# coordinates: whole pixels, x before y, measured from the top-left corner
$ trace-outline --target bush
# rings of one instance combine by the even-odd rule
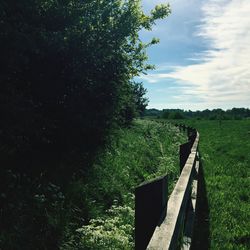
[[[170,113],[166,111],[164,111],[162,115],[163,120],[164,119],[168,119],[170,115]]]
[[[77,229],[77,237],[79,240],[79,242],[73,244],[73,249],[94,249],[98,250],[109,249],[134,249],[134,243],[133,239],[134,229],[134,210],[129,206],[119,206],[113,205],[107,212],[106,218],[91,219],[89,224],[81,228]]]
[[[138,31],[143,28],[150,29],[156,19],[165,17],[169,12],[169,6],[161,6],[152,11],[152,16],[147,16],[142,12],[139,1],[130,0],[124,1],[119,0],[111,1],[43,0],[39,1],[27,0],[16,1],[12,0],[1,0],[0,46],[1,108],[1,141],[17,152],[30,154],[35,151],[40,158],[44,158],[46,152],[48,159],[53,154],[62,159],[62,155],[80,152],[88,158],[89,154],[94,154],[96,150],[105,140],[114,126],[126,124],[130,122],[137,112],[141,112],[146,105],[146,101],[143,96],[145,91],[141,85],[137,85],[132,82],[133,77],[151,67],[145,63],[147,58],[145,50],[148,45],[156,43],[154,38],[150,44],[144,44],[139,40]]]
[[[179,112],[172,112],[174,113],[170,113],[169,118],[170,119],[184,119],[185,118],[183,114]]]

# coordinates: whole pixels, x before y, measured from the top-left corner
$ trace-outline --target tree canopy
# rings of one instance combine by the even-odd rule
[[[141,84],[133,83],[133,77],[152,67],[146,63],[147,58],[146,51],[147,47],[158,42],[154,37],[149,44],[142,43],[137,33],[142,29],[150,30],[156,19],[163,18],[169,14],[170,10],[168,5],[156,6],[149,16],[142,11],[140,0],[98,0],[94,1],[86,0],[1,0],[0,5],[0,72],[1,89],[0,98],[1,106],[0,110],[2,121],[0,126],[2,142],[15,151],[22,152],[32,150],[63,153],[78,150],[82,152],[90,151],[100,145],[113,126],[129,123],[135,115],[142,112],[148,101],[144,98],[145,91]]]
[[[152,67],[147,64],[146,48],[158,41],[154,38],[148,45],[141,42],[138,33],[141,29],[150,29],[156,20],[169,14],[169,6],[158,6],[148,15],[143,13],[139,0],[0,0],[0,81],[1,85],[0,98],[0,187],[1,191],[0,200],[1,205],[0,226],[0,249],[61,249],[62,241],[69,242],[84,219],[88,217],[90,202],[86,198],[87,176],[94,168],[93,161],[104,142],[111,138],[116,128],[129,125],[135,116],[142,113],[147,103],[143,86],[133,80],[135,76]],[[117,197],[109,193],[111,199]],[[108,178],[106,185],[110,185]],[[100,185],[94,181],[95,186]]]

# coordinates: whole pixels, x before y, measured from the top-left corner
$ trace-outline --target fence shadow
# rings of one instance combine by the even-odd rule
[[[197,198],[196,211],[196,215],[194,224],[192,244],[190,249],[193,250],[198,250],[202,249],[203,250],[210,249],[210,238],[209,229],[210,225],[209,220],[209,209],[207,197],[206,182],[205,184],[204,173],[202,163],[202,161],[200,161],[200,167],[199,169]]]

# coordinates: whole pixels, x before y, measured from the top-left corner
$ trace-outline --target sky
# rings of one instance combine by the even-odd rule
[[[156,4],[165,3],[169,3],[171,7],[172,13],[164,20],[157,21],[152,31],[140,31],[140,37],[143,42],[148,42],[154,37],[160,38],[160,43],[152,46],[147,50],[149,57],[148,62],[155,65],[156,69],[152,71],[148,71],[146,76],[143,74],[135,80],[142,82],[147,91],[147,96],[149,100],[148,108],[155,108],[159,109],[168,108],[178,108],[186,110],[199,110],[219,108],[226,109],[230,109],[234,107],[241,107],[250,108],[250,0],[171,0],[167,1],[161,0],[142,0],[143,9],[147,14]]]

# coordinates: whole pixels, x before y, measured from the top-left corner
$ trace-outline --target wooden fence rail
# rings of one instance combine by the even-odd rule
[[[189,249],[191,244],[196,204],[198,175],[199,169],[199,157],[198,152],[199,134],[195,129],[182,125],[178,125],[180,130],[186,132],[189,140],[188,142],[180,146],[180,169],[181,173],[174,189],[170,196],[169,200],[167,200],[167,176],[164,176],[140,185],[136,190],[135,195],[136,199],[135,210],[135,246],[136,250],[143,250],[147,249],[151,250],[180,249]]]

